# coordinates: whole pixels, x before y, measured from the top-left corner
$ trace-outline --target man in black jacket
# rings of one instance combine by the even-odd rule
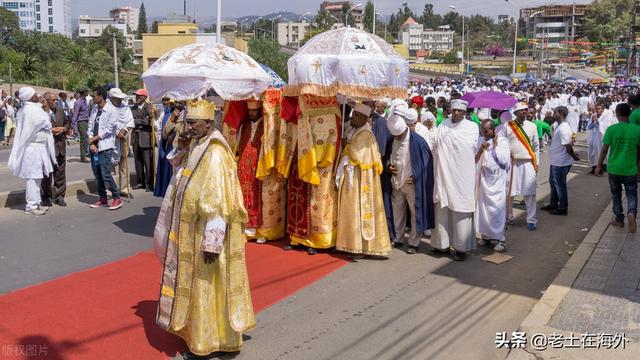
[[[132,135],[132,142],[134,155],[137,183],[137,189],[145,188],[148,191],[153,191],[154,183],[153,156],[152,130],[153,122],[153,113],[152,104],[146,103],[147,95],[147,91],[142,88],[133,93],[136,95],[136,102],[131,108],[135,125]]]

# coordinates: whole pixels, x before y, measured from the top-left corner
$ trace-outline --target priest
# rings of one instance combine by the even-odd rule
[[[411,216],[411,230],[407,240],[408,244],[407,254],[417,254],[422,234],[434,227],[433,189],[434,185],[432,155],[426,141],[419,135],[408,128],[406,121],[407,112],[415,113],[415,109],[408,109],[405,100],[397,99],[392,102],[391,113],[387,122],[388,129],[394,138],[392,145],[390,160],[387,166],[391,177],[392,193],[391,197],[393,222],[395,235],[393,238],[394,246],[400,248],[405,246],[404,231],[407,221],[407,207]]]
[[[383,168],[375,137],[368,121],[373,110],[368,106],[363,104],[356,104],[353,113],[350,125],[354,130],[345,147],[336,174],[336,184],[339,190],[338,195],[338,216],[336,249],[353,254],[355,258],[369,255],[388,256],[391,251],[391,247],[382,197],[380,178]]]
[[[161,328],[177,335],[184,339],[191,353],[200,356],[206,356],[214,352],[239,352],[243,342],[243,332],[255,326],[255,319],[249,289],[244,247],[246,241],[241,229],[248,220],[238,179],[234,154],[221,133],[214,129],[214,105],[204,100],[189,103],[185,131],[178,140],[177,147],[167,157],[176,168],[175,187],[166,193],[170,204],[167,210],[167,221],[163,224],[166,248],[164,255],[164,266],[157,315],[157,323]]]
[[[432,237],[432,246],[435,252],[452,252],[454,260],[459,261],[465,260],[467,253],[475,248],[476,244],[473,222],[473,215],[476,205],[475,182],[475,157],[478,147],[478,126],[470,120],[465,119],[468,104],[465,100],[456,99],[451,101],[451,117],[443,121],[437,129],[432,150],[435,154],[435,216],[436,227]]]

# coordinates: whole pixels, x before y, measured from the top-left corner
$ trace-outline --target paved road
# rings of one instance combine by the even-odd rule
[[[568,259],[568,251],[575,248],[609,202],[607,179],[585,175],[589,165],[582,162],[573,166],[569,179],[570,213],[569,217],[556,217],[540,212],[538,232],[527,232],[522,209],[516,209],[517,222],[508,232],[511,261],[501,265],[490,264],[480,259],[491,251],[481,248],[467,262],[457,263],[446,257],[435,257],[425,254],[426,243],[418,255],[407,255],[396,249],[389,260],[364,260],[348,265],[259,314],[257,328],[249,333],[250,338],[236,360],[275,359],[497,359],[506,357],[507,351],[494,349],[495,332],[515,330]],[[151,248],[151,234],[160,201],[138,190],[134,201],[117,212],[89,211],[86,204],[94,198],[83,195],[70,196],[70,208],[53,208],[52,213],[38,219],[28,217],[19,210],[0,209],[0,227],[2,234],[0,245],[0,291],[8,291],[131,255],[138,251]],[[547,160],[543,154],[538,191],[539,206],[548,197]],[[584,138],[581,134],[578,151],[585,158]]]

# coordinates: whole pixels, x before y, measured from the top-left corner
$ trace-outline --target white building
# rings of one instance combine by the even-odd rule
[[[0,0],[0,5],[18,15],[20,28],[23,30],[34,30],[51,33],[58,33],[68,37],[72,36],[70,8],[71,0]]]
[[[305,37],[310,30],[310,24],[306,22],[297,23],[291,22],[278,22],[277,25],[277,40],[279,45],[284,46],[297,47],[300,43]]]
[[[139,8],[135,8],[128,6],[124,7],[120,7],[110,10],[110,17],[124,19],[128,25],[130,33],[137,33],[138,24],[139,16]]]
[[[423,25],[418,23],[410,17],[403,24],[400,29],[398,39],[409,51],[411,53],[418,51],[426,50],[442,52],[450,52],[453,48],[453,38],[454,32],[443,28],[438,30],[424,29]]]
[[[103,32],[108,26],[112,26],[121,32],[125,39],[125,47],[129,48],[133,48],[133,44],[134,36],[127,31],[128,24],[123,18],[102,18],[92,17],[85,15],[81,15],[78,19],[78,36],[81,38],[97,38],[101,36]]]

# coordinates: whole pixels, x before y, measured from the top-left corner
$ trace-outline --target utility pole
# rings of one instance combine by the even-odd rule
[[[9,95],[10,97],[14,97],[13,88],[12,69],[12,64],[13,63],[9,62]]]
[[[114,71],[115,83],[115,87],[119,89],[119,81],[118,68],[117,53],[116,34],[112,32],[113,50]]]
[[[640,12],[640,0],[635,0],[633,6],[630,21],[628,40],[629,45],[630,45],[628,61],[627,62],[627,74],[629,77],[638,75],[638,61],[639,63],[638,45],[636,40],[639,32],[640,32],[640,24],[637,23],[638,12]]]
[[[217,12],[216,17],[217,15],[216,22],[216,32],[217,42],[220,43],[225,43],[222,39],[221,26],[221,0],[217,0]]]
[[[187,6],[187,2],[188,1],[184,0],[183,5],[183,15],[186,16],[187,14],[186,8]]]

